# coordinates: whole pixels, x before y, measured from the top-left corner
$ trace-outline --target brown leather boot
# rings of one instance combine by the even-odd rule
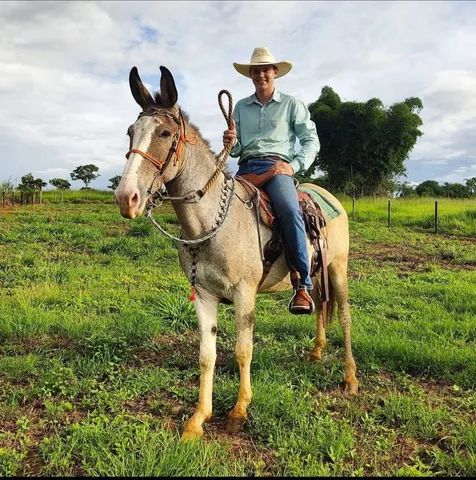
[[[307,288],[305,287],[301,287],[294,291],[294,294],[289,303],[288,308],[289,312],[293,314],[312,314],[315,310],[315,306],[312,298]]]

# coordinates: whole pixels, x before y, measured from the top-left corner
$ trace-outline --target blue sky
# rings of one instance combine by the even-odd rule
[[[224,88],[230,91],[235,101],[252,93],[252,83],[233,69],[232,62],[247,62],[255,46],[267,46],[278,60],[291,60],[295,66],[290,73],[277,81],[278,89],[297,96],[309,104],[317,99],[323,86],[330,85],[344,101],[364,101],[377,96],[387,106],[413,96],[423,99],[423,132],[407,162],[408,181],[417,183],[427,179],[457,183],[476,175],[476,2],[460,2],[310,2],[188,1],[142,2],[1,2],[0,59],[2,66],[0,81],[0,166],[0,181],[18,182],[21,176],[30,173],[47,181],[55,176],[70,179],[69,173],[77,166],[92,162],[99,166],[101,175],[91,186],[105,189],[109,178],[122,173],[128,144],[125,132],[140,112],[129,91],[128,75],[132,66],[137,66],[141,76],[151,90],[158,89],[160,64],[172,70],[178,87],[179,103],[217,153],[221,148],[221,138],[225,123],[217,103],[217,93]],[[73,182],[73,188],[81,188],[81,182]]]

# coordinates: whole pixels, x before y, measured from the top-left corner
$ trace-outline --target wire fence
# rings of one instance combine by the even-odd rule
[[[476,237],[476,198],[470,199],[448,199],[444,198],[432,199],[427,197],[409,198],[368,197],[364,198],[339,197],[351,221],[360,223],[373,222],[386,226],[389,230],[393,227],[402,226],[434,233],[462,235]],[[59,190],[39,191],[0,191],[0,207],[6,208],[31,204],[96,203],[115,204],[114,192],[90,189],[82,189],[75,191],[70,190],[64,191]]]
[[[42,191],[2,191],[0,194],[0,203],[3,208],[18,205],[42,204]]]
[[[471,199],[431,198],[426,197],[410,198],[388,198],[378,197],[356,198],[346,197],[341,200],[351,221],[358,222],[374,222],[378,224],[385,224],[388,229],[399,226],[403,226],[428,232],[473,236],[476,236],[476,198]]]

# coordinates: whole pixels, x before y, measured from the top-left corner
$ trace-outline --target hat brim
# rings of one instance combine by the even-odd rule
[[[233,65],[236,70],[241,74],[248,78],[252,78],[249,72],[251,66],[274,65],[279,69],[275,77],[275,78],[279,78],[287,74],[291,70],[293,66],[291,62],[287,61],[281,61],[283,62],[267,63],[254,63],[242,64],[234,62]]]

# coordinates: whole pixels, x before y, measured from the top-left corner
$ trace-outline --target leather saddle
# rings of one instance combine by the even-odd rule
[[[329,290],[326,253],[327,244],[323,229],[326,225],[326,220],[321,208],[307,192],[298,191],[298,199],[305,225],[307,235],[313,248],[310,273],[311,277],[320,272],[321,276],[320,292],[321,300],[326,303],[329,299]],[[271,170],[262,174],[246,174],[234,177],[244,186],[252,198],[259,198],[259,212],[261,221],[272,229],[272,236],[263,249],[263,274],[260,282],[260,286],[264,281],[272,266],[282,253],[284,245],[280,236],[279,225],[270,198],[261,187],[275,174]],[[300,275],[294,267],[288,261],[292,286],[296,289],[299,285]]]

